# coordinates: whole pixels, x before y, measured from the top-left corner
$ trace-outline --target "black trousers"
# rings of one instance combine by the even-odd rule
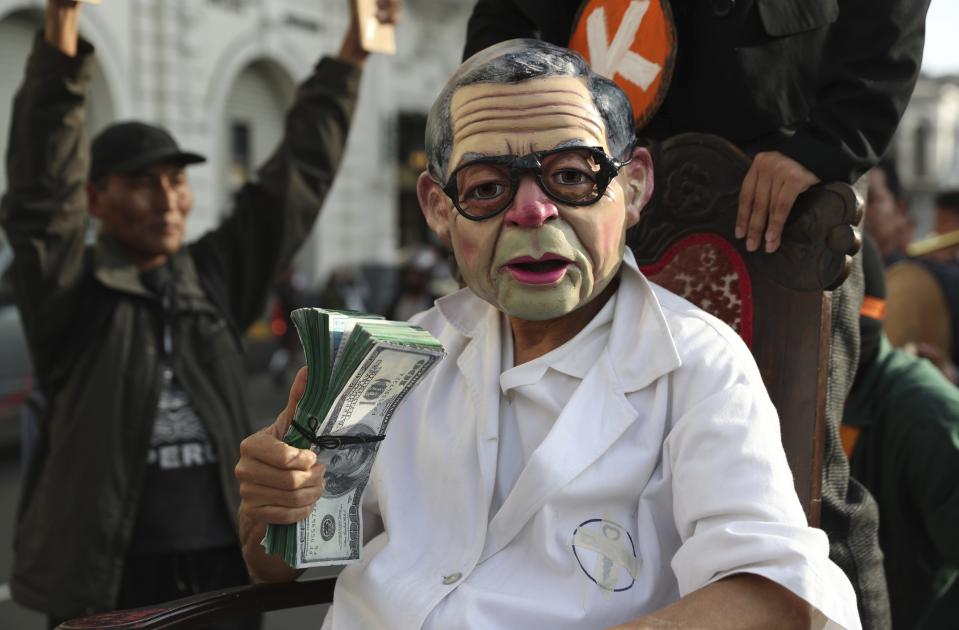
[[[182,598],[208,591],[248,584],[249,579],[238,545],[201,551],[129,555],[126,560],[116,609],[136,608]],[[253,615],[239,619],[227,620],[203,627],[209,630],[259,630],[262,625],[262,615]],[[65,620],[48,618],[49,627],[53,628]]]

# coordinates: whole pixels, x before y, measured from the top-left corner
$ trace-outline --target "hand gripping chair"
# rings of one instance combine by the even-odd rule
[[[715,136],[685,133],[653,148],[656,176],[654,196],[627,240],[648,278],[682,296],[730,324],[750,347],[781,420],[783,441],[799,497],[811,524],[819,523],[822,442],[830,332],[830,294],[845,278],[860,242],[854,228],[861,214],[856,195],[848,184],[822,184],[801,195],[792,210],[779,251],[773,254],[748,253],[733,234],[740,185],[750,160],[731,144]],[[216,621],[247,614],[331,602],[336,578],[319,578],[286,584],[237,587],[138,609],[106,613],[70,621],[59,626],[63,630],[98,628],[124,629],[194,628]]]

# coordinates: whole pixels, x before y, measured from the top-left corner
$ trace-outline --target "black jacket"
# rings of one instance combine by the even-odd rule
[[[670,0],[676,27],[678,48],[672,80],[661,109],[640,134],[657,140],[690,130],[724,136],[749,152],[774,149],[800,162],[823,180],[853,182],[876,163],[888,146],[915,86],[922,55],[925,15],[930,0]],[[567,45],[582,0],[478,0],[469,23],[465,57],[497,42],[517,37],[538,37],[556,44]]]
[[[11,590],[17,602],[60,618],[114,608],[136,510],[159,396],[161,372],[156,332],[164,314],[160,300],[142,285],[139,274],[108,237],[89,247],[85,242],[87,215],[84,187],[89,157],[83,132],[84,96],[91,80],[93,49],[82,41],[77,58],[66,57],[38,37],[14,104],[7,161],[9,188],[0,207],[0,219],[15,253],[12,277],[38,382],[50,405],[40,420],[40,439],[22,488]],[[239,499],[233,473],[240,441],[253,430],[244,394],[245,380],[238,331],[248,326],[261,312],[276,273],[308,235],[339,164],[356,99],[359,71],[350,65],[325,58],[301,87],[287,119],[285,137],[259,174],[258,182],[241,189],[232,214],[224,223],[172,257],[174,295],[172,367],[217,446],[224,497],[233,516]]]

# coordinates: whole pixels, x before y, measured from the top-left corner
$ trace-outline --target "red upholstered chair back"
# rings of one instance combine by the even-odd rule
[[[859,208],[853,188],[844,184],[820,185],[800,196],[787,222],[781,248],[773,254],[746,252],[743,241],[733,237],[740,185],[750,160],[729,142],[706,134],[683,134],[654,147],[655,194],[627,238],[645,275],[652,281],[680,295],[729,324],[750,347],[780,418],[783,442],[801,502],[811,523],[819,524],[822,439],[830,329],[830,290],[845,280],[854,253],[859,249],[858,237],[852,226],[858,222]]]
[[[677,242],[655,263],[644,265],[641,270],[649,280],[681,296],[725,322],[751,347],[753,327],[753,303],[750,277],[744,261],[735,247],[722,237],[711,233],[701,233],[685,236]]]

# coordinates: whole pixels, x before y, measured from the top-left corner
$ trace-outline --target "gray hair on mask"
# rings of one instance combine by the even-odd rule
[[[557,76],[584,77],[593,102],[605,123],[607,143],[614,157],[623,158],[623,154],[635,141],[632,107],[624,92],[610,80],[594,72],[583,58],[571,50],[535,39],[514,39],[497,44],[477,53],[464,62],[447,83],[433,104],[427,120],[425,141],[430,173],[435,180],[444,182],[452,150],[453,136],[450,108],[453,93],[461,87],[478,83],[511,84],[531,79]]]

